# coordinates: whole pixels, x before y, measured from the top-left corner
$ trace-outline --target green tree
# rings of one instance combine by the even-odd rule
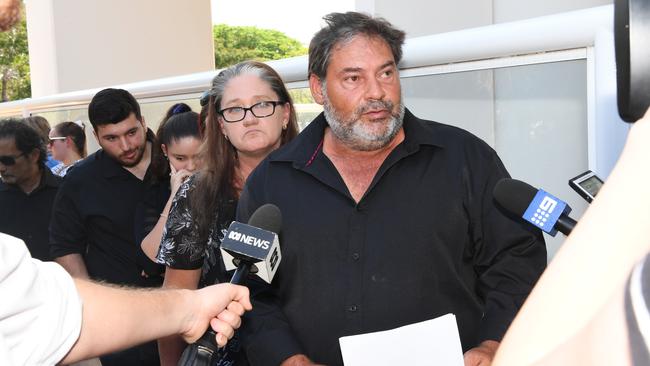
[[[28,48],[27,38],[26,23],[23,10],[22,20],[11,29],[9,31],[0,33],[0,66],[1,98],[2,102],[27,98],[31,96],[31,89]]]
[[[309,88],[303,88],[299,89],[293,89],[289,91],[291,95],[292,99],[295,104],[310,104],[315,103],[310,90]]]
[[[307,54],[307,50],[299,41],[289,37],[283,33],[276,30],[262,29],[252,26],[230,26],[223,24],[214,25],[213,29],[215,56],[215,64],[216,68],[224,68],[242,61],[248,60],[269,61]]]

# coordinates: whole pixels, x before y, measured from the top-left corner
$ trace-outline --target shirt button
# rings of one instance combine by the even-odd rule
[[[352,312],[356,312],[358,309],[357,305],[351,305],[348,307],[348,311]]]
[[[352,254],[352,258],[354,261],[358,261],[360,257],[360,254],[358,253],[354,253]]]

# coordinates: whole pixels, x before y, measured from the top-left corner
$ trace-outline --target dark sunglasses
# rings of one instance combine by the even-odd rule
[[[16,159],[22,156],[23,156],[27,155],[24,153],[22,153],[16,156],[0,156],[0,163],[6,166],[12,166],[16,164]]]

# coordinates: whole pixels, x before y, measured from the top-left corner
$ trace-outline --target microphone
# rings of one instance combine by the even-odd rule
[[[508,178],[504,178],[497,182],[493,192],[493,195],[496,202],[509,212],[522,218],[547,233],[553,236],[559,231],[568,236],[575,226],[577,222],[567,215],[572,210],[566,203],[556,197],[541,189],[537,189],[526,183],[518,180]]]
[[[280,231],[282,223],[282,216],[278,207],[271,204],[265,204],[257,209],[252,215],[247,224],[233,221],[223,239],[220,247],[226,270],[236,269],[229,283],[241,285],[246,284],[249,273],[254,273],[266,282],[271,283],[281,259],[278,237],[276,233]],[[209,366],[215,364],[216,351],[218,347],[215,341],[216,332],[209,326],[202,337],[194,343],[186,347],[179,361],[178,366]]]
[[[281,257],[277,233],[280,229],[282,224],[282,216],[278,207],[271,204],[265,204],[257,209],[246,224],[235,221],[231,223],[227,232],[222,241],[220,248],[226,270],[236,270],[230,283],[244,285],[247,279],[249,272],[255,274],[263,280],[270,284],[278,267]]]

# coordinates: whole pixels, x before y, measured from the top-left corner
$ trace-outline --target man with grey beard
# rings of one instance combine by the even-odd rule
[[[270,155],[250,176],[239,202],[237,220],[245,222],[262,203],[275,203],[282,211],[284,224],[280,236],[283,258],[272,287],[255,281],[251,286],[254,309],[243,321],[244,345],[252,365],[342,365],[339,337],[390,329],[452,313],[456,314],[466,365],[489,365],[503,334],[546,265],[546,249],[540,232],[530,232],[525,226],[504,216],[493,204],[492,191],[497,181],[509,175],[495,152],[481,140],[461,129],[417,118],[403,106],[397,65],[401,58],[404,33],[384,20],[353,12],[326,15],[326,26],[313,37],[309,51],[309,84],[314,99],[325,109],[296,139]],[[410,339],[399,339],[394,343],[397,348]]]

